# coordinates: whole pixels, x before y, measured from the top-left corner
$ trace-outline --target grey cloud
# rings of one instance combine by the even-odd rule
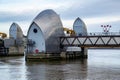
[[[7,11],[0,11],[0,22],[4,22],[17,21],[30,21],[31,19],[31,22],[34,17],[33,18],[34,14],[34,12],[33,14],[31,10],[30,12],[16,13]]]
[[[120,5],[120,0],[103,0],[105,1],[102,0],[97,2],[92,4],[92,3],[89,5],[85,5],[85,6],[78,4],[80,3],[73,4],[75,5],[71,7],[62,13],[61,16],[65,19],[72,19],[79,16],[82,17],[86,17],[84,18],[89,17],[97,17],[111,15],[119,15],[120,13],[120,9],[119,11]],[[86,2],[87,4],[87,0],[86,0]]]
[[[119,15],[120,13],[120,9],[119,11],[120,5],[120,0],[95,0],[97,1],[93,0],[96,1],[92,3],[92,0],[83,0],[86,1],[86,4],[81,5],[81,2],[77,1],[76,0],[76,4],[74,1],[74,4],[71,3],[72,6],[63,10],[59,11],[61,10],[59,10],[60,8],[57,10],[56,10],[59,15],[60,13],[60,17],[63,19],[75,19],[76,17],[85,18],[94,17],[98,17],[112,15]],[[19,14],[17,13],[4,11],[0,11],[0,22],[16,21],[27,21],[31,20],[32,21],[34,17],[38,14],[38,12],[40,12],[39,10],[36,10],[37,11],[36,13],[35,10],[30,10],[28,10],[24,12]]]
[[[11,4],[20,3],[24,3],[24,0],[0,0],[0,4]],[[30,0],[25,0],[28,1]]]

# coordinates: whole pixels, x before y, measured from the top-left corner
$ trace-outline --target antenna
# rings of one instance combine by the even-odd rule
[[[109,25],[101,25],[102,29],[103,27],[103,32],[104,34],[108,34],[110,30],[110,28],[113,26]]]

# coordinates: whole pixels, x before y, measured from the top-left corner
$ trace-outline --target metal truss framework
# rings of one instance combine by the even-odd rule
[[[70,46],[85,47],[120,47],[120,36],[113,35],[111,36],[68,36],[60,37],[60,45],[61,47]]]

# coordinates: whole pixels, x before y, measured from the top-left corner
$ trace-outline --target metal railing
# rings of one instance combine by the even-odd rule
[[[110,33],[106,35],[107,34],[96,33],[95,35],[91,35],[90,33],[90,35],[78,36],[61,36],[60,39],[60,45],[61,47],[66,46],[72,46],[87,47],[120,47],[120,34],[118,33]]]
[[[88,36],[109,36],[116,35],[120,35],[120,32],[106,32],[108,33],[104,32],[91,32],[86,35]]]

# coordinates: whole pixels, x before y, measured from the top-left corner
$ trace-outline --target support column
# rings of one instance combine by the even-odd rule
[[[83,59],[84,58],[88,58],[88,48],[81,47],[81,51]]]

